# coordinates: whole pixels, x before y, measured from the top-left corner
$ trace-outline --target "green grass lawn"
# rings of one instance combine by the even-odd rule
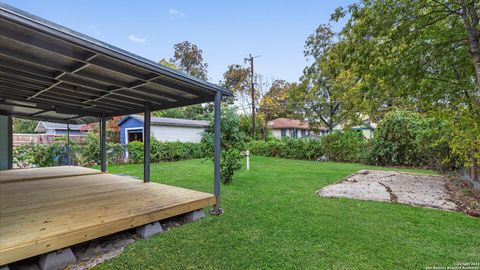
[[[235,175],[233,183],[229,185],[222,185],[222,204],[225,214],[221,216],[214,216],[178,227],[147,240],[139,240],[128,246],[123,254],[100,265],[95,269],[258,269],[262,268],[279,269],[418,269],[430,266],[450,266],[460,262],[480,262],[480,219],[471,217],[462,213],[420,208],[405,205],[344,199],[320,198],[314,192],[320,188],[337,181],[358,170],[372,167],[359,164],[328,163],[253,157],[250,172],[243,169]],[[170,163],[151,164],[152,181],[209,192],[213,190],[213,165],[211,161],[192,160]],[[143,164],[109,166],[108,171],[115,173],[125,173],[142,178]],[[429,173],[424,170],[402,170]]]

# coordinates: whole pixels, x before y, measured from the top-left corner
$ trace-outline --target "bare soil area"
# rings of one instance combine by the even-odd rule
[[[424,207],[448,210],[459,210],[458,205],[452,197],[446,187],[449,180],[443,176],[419,174],[388,171],[378,171],[374,170],[370,171],[363,170],[349,176],[337,183],[325,187],[316,192],[317,194],[324,197],[343,197],[355,199],[394,202]]]

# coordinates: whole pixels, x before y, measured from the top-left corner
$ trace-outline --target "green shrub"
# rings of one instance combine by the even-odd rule
[[[451,168],[455,165],[450,162],[451,151],[449,145],[451,134],[450,128],[444,121],[432,118],[426,118],[417,113],[401,111],[387,113],[376,130],[369,154],[366,162],[377,165],[387,165],[420,166],[438,169]]]
[[[287,138],[282,140],[274,139],[267,141],[251,141],[248,145],[249,150],[253,155],[257,155],[271,157],[276,157],[290,159],[294,159],[315,160],[323,155],[322,143],[318,140],[305,140],[293,139]]]
[[[83,165],[90,165],[99,164],[101,159],[100,146],[99,135],[92,132],[88,132],[86,142],[82,147],[79,147],[78,153],[80,156],[80,160]],[[123,163],[124,151],[125,147],[119,143],[107,142],[106,148],[107,160],[108,164],[118,164]]]
[[[127,146],[128,154],[128,158],[129,162],[136,163],[142,163],[144,159],[144,149],[143,142],[135,141],[131,142],[129,142]]]
[[[245,148],[244,139],[245,141],[245,133],[240,128],[240,120],[234,109],[225,106],[222,107],[220,132],[221,140],[221,181],[226,184],[231,183],[235,172],[241,168],[241,153]],[[203,133],[202,139],[202,143],[205,155],[213,160],[214,140],[214,124],[213,113],[211,116],[209,129]]]
[[[87,133],[86,143],[81,147],[79,153],[81,157],[80,158],[82,164],[96,164],[100,163],[101,155],[100,150],[100,146],[98,134],[92,133],[94,132],[91,132]]]
[[[336,131],[321,137],[321,142],[324,155],[326,155],[328,159],[332,161],[347,162],[358,162],[362,161],[362,154],[365,149],[365,140],[363,136],[360,132],[354,131],[348,131],[344,132]]]
[[[68,157],[67,159],[68,150],[65,139],[59,138],[49,145],[39,144],[35,144],[21,145],[14,148],[14,156],[13,163],[18,167],[43,167],[67,165],[68,163]],[[70,142],[70,164],[77,164],[77,159],[75,154],[78,150],[78,146],[74,142]]]
[[[120,164],[124,162],[124,155],[125,149],[124,145],[123,145],[119,143],[108,142],[107,145],[107,162],[110,164]]]
[[[198,143],[182,142],[161,142],[156,140],[152,137],[151,146],[151,162],[170,161],[176,161],[181,160],[201,158],[205,157],[204,151],[204,147]],[[144,158],[144,147],[142,142],[135,141],[129,143],[127,147],[129,154],[129,161],[133,163],[142,163]]]
[[[220,164],[221,170],[221,182],[225,184],[228,184],[232,182],[234,173],[238,170],[241,169],[241,161],[242,157],[241,153],[238,149],[234,148],[232,148],[221,152],[221,166]]]

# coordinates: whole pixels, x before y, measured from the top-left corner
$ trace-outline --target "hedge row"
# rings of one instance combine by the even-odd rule
[[[67,149],[65,140],[60,139],[49,145],[37,144],[20,145],[14,148],[14,162],[17,167],[37,167],[58,166],[67,164]],[[153,139],[151,143],[151,162],[172,161],[200,158],[206,157],[206,153],[204,144],[196,143],[172,142],[161,142]],[[110,164],[118,164],[126,162],[139,163],[143,162],[143,142],[131,142],[127,146],[116,143],[107,142],[107,162]],[[80,146],[71,142],[70,164],[93,165],[100,163],[100,147],[98,137],[92,133],[88,135],[86,143]],[[129,159],[125,160],[125,150],[129,150]]]
[[[394,111],[386,114],[375,131],[374,138],[369,140],[363,138],[360,132],[353,131],[343,132],[334,132],[322,137],[318,140],[289,140],[253,141],[248,145],[253,155],[294,159],[316,160],[325,157],[330,161],[351,162],[361,162],[374,165],[391,166],[411,166],[424,167],[441,170],[452,170],[457,166],[454,161],[459,159],[454,154],[449,146],[452,130],[444,121],[424,117],[417,113],[401,111]]]
[[[316,160],[323,158],[333,161],[348,162],[358,162],[362,161],[366,141],[362,137],[361,133],[353,131],[347,132],[334,132],[322,137],[318,140],[307,139],[303,140],[295,139],[288,139],[264,141],[254,141],[250,142],[248,147],[253,155],[291,159]]]
[[[191,159],[202,158],[206,156],[205,150],[202,144],[197,143],[181,142],[160,142],[156,140],[152,140],[151,145],[151,162],[170,161],[174,161]],[[144,156],[143,142],[132,142],[127,145],[127,147],[129,154],[129,162],[138,163],[142,163]]]

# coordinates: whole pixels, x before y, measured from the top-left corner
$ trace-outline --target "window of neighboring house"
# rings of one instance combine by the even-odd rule
[[[291,138],[297,138],[298,137],[297,132],[297,130],[295,129],[290,129]]]
[[[286,136],[286,129],[281,129],[281,136],[282,138]]]
[[[306,135],[306,130],[302,129],[301,132],[301,137],[305,137]]]
[[[143,142],[143,131],[141,130],[133,130],[128,132],[128,142],[139,141],[139,142]]]

